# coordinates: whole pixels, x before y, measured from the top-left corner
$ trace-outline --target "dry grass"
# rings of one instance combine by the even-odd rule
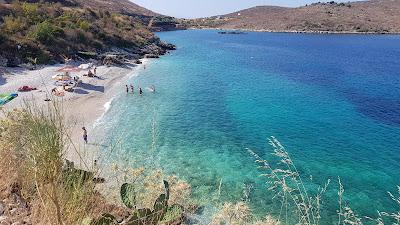
[[[142,168],[131,168],[116,164],[112,167],[116,175],[107,182],[115,185],[115,202],[111,203],[96,191],[96,185],[93,179],[96,173],[81,173],[64,162],[65,150],[71,143],[59,105],[51,102],[46,108],[39,108],[35,106],[28,105],[22,110],[9,112],[5,112],[5,119],[0,122],[0,196],[2,200],[16,194],[21,201],[25,202],[29,207],[22,207],[25,211],[17,216],[10,216],[10,223],[24,220],[32,224],[79,224],[86,223],[107,213],[114,215],[120,221],[127,220],[131,215],[132,211],[115,203],[120,201],[119,191],[122,183],[132,183],[135,187],[137,202],[136,208],[153,208],[155,201],[160,194],[165,192],[163,180],[168,180],[170,185],[170,196],[169,205],[178,204],[184,206],[189,206],[191,191],[190,185],[174,176],[166,176],[159,170],[153,170]],[[170,210],[167,219],[174,217],[177,212]]]
[[[273,149],[273,154],[278,160],[277,165],[273,164],[262,158],[252,150],[248,149],[249,153],[255,158],[259,168],[264,172],[260,175],[267,178],[269,186],[268,190],[274,192],[274,198],[279,198],[281,202],[281,212],[278,218],[288,224],[293,224],[316,225],[321,223],[321,220],[325,221],[321,216],[322,199],[328,188],[330,181],[329,179],[325,185],[319,187],[315,195],[310,195],[310,190],[305,187],[302,178],[289,154],[283,146],[275,137],[270,137],[269,142]],[[352,225],[373,224],[383,225],[384,224],[400,224],[400,211],[391,213],[383,212],[378,212],[377,218],[372,218],[359,215],[351,208],[349,203],[344,200],[344,194],[345,190],[340,178],[338,178],[338,202],[339,208],[337,211],[338,219],[336,223],[339,225]],[[390,197],[400,209],[400,187],[398,187],[398,197],[389,192]]]
[[[50,104],[47,108],[39,109],[38,107],[27,105],[24,110],[18,111],[14,111],[6,113],[6,119],[2,121],[0,125],[1,128],[0,163],[1,189],[4,190],[11,185],[17,185],[20,189],[21,197],[30,203],[32,211],[31,219],[32,223],[39,224],[73,224],[78,223],[90,215],[90,211],[92,200],[95,195],[94,188],[94,184],[90,178],[85,182],[81,182],[83,174],[73,174],[67,173],[64,167],[64,149],[67,139],[66,130],[63,124],[63,118],[58,106]]]
[[[253,215],[250,208],[246,202],[239,202],[235,203],[225,203],[219,211],[213,216],[212,220],[211,225],[280,225],[280,221],[275,219],[271,216],[268,216],[261,220],[256,220]]]

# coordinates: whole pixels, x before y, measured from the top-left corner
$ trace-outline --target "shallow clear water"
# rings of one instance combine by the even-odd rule
[[[313,181],[306,179],[307,187],[314,187],[330,178],[335,180],[339,175],[346,188],[345,197],[358,214],[376,216],[376,210],[390,210],[394,208],[386,191],[394,191],[400,180],[400,36],[279,34],[267,33],[251,33],[244,35],[218,35],[217,31],[201,30],[158,33],[162,40],[176,44],[179,49],[152,62],[130,81],[137,86],[145,87],[154,84],[158,92],[153,94],[146,90],[143,96],[121,94],[113,103],[99,125],[112,139],[105,139],[104,143],[120,141],[124,154],[104,152],[104,159],[111,161],[127,156],[135,160],[135,165],[150,165],[163,168],[166,172],[179,175],[193,186],[196,197],[204,196],[209,203],[213,204],[219,187],[222,182],[220,201],[236,201],[241,199],[244,185],[253,186],[250,198],[252,207],[257,214],[262,215],[270,211],[279,212],[278,202],[271,200],[271,195],[246,149],[250,148],[266,158],[270,158],[271,148],[266,141],[269,136],[275,136],[285,145],[304,177],[313,176]],[[327,194],[330,201],[325,207],[325,222],[330,223],[335,219],[337,204],[337,186],[333,185]],[[152,148],[152,132],[154,126],[156,131],[155,148]]]

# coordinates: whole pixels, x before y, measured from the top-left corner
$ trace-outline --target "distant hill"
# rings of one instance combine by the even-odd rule
[[[248,9],[225,15],[200,19],[183,21],[188,27],[203,28],[239,29],[269,31],[302,32],[350,32],[363,33],[367,32],[380,33],[400,33],[400,0],[371,0],[369,1],[342,3],[331,2],[325,3],[318,3],[306,6],[296,8],[292,8],[268,6],[261,6]]]
[[[94,55],[117,49],[139,57],[148,54],[154,57],[173,47],[162,42],[154,35],[153,30],[166,30],[175,29],[177,23],[174,18],[163,16],[141,7],[127,0],[38,0],[14,1],[0,0],[0,65],[14,66],[23,63],[46,63],[52,61],[61,61],[66,58],[76,57],[78,53],[87,52]]]

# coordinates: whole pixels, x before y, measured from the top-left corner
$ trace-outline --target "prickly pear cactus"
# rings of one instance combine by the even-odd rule
[[[146,208],[142,209],[140,209],[134,210],[131,217],[126,225],[148,225],[153,224],[152,221],[152,213],[153,213],[150,209]],[[155,222],[154,224],[156,224]]]
[[[135,185],[126,183],[121,186],[121,188],[120,193],[122,201],[125,205],[127,207],[131,209],[135,208],[136,204],[136,195],[134,186]]]
[[[118,222],[117,222],[115,217],[109,214],[104,214],[102,217],[97,220],[94,221],[90,224],[93,225],[118,225]]]

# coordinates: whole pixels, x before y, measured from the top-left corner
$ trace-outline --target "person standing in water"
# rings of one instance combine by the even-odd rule
[[[157,92],[156,91],[154,84],[153,86],[152,84],[150,88],[153,93]]]
[[[88,140],[87,131],[85,127],[82,127],[83,133],[83,139],[86,145],[88,142]]]
[[[130,85],[131,91],[133,94],[134,92],[134,86],[132,84]]]
[[[129,88],[127,84],[126,87],[126,92],[129,93]]]
[[[142,88],[139,88],[139,94],[142,95],[143,93]]]

